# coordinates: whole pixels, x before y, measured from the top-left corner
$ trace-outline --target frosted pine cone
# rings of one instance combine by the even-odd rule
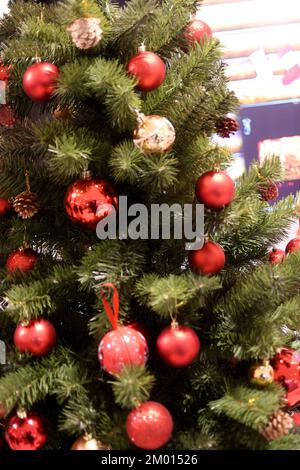
[[[268,440],[275,440],[289,434],[289,433],[294,426],[294,422],[292,417],[287,413],[281,410],[278,410],[271,416],[269,422],[265,428],[260,433]]]
[[[279,192],[277,185],[272,181],[268,181],[264,184],[261,184],[259,188],[259,192],[262,199],[267,202],[275,200],[278,196]]]
[[[100,19],[96,18],[79,18],[72,23],[67,29],[71,34],[72,40],[76,47],[83,49],[88,49],[97,46],[101,40],[103,31],[100,26]]]
[[[38,211],[39,207],[37,196],[36,194],[30,191],[25,191],[20,194],[14,198],[13,205],[14,208],[17,213],[21,218],[26,219],[33,217]]]

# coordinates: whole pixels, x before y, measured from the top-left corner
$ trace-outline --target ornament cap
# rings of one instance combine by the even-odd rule
[[[89,170],[84,170],[81,175],[82,179],[85,180],[90,180],[92,177],[93,176],[91,171]]]
[[[138,52],[141,53],[147,52],[145,51],[147,50],[144,41],[138,48]]]
[[[19,409],[17,412],[17,416],[21,419],[26,419],[27,417],[27,413],[25,409]]]

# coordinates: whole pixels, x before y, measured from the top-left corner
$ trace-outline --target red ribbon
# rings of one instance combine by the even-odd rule
[[[106,313],[111,324],[114,330],[118,328],[119,308],[119,295],[118,291],[116,287],[113,283],[105,283],[101,286],[103,287],[107,287],[111,289],[112,289],[112,293],[111,304],[110,302],[106,296],[105,291],[102,289],[100,292],[102,302]]]

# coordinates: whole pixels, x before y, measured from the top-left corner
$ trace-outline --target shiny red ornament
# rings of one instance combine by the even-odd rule
[[[7,105],[3,104],[4,105],[0,105],[0,126],[11,127],[16,123],[16,120],[11,107]]]
[[[127,67],[127,71],[138,79],[138,86],[141,91],[149,91],[153,90],[157,88],[164,82],[166,74],[166,68],[165,64],[161,58],[156,54],[152,52],[144,50],[142,46],[137,55],[131,58],[129,62]]]
[[[268,260],[271,264],[276,265],[274,264],[279,264],[283,262],[285,258],[285,253],[283,250],[274,248],[273,250],[269,252],[268,256]]]
[[[55,345],[56,341],[56,331],[52,323],[47,320],[43,319],[36,319],[38,320],[33,320],[27,325],[19,324],[16,328],[14,335],[14,343],[16,348],[22,353],[31,353],[33,356],[38,357],[46,355],[52,350]]]
[[[282,348],[273,358],[270,362],[274,370],[274,379],[278,382],[283,385],[286,390],[286,395],[288,406],[295,406],[300,400],[300,354],[296,351],[289,348]]]
[[[11,68],[11,66],[7,66],[2,63],[0,63],[0,81],[7,81],[9,79]]]
[[[300,412],[296,411],[294,413],[293,411],[291,415],[294,422],[296,428],[300,427]]]
[[[202,203],[207,207],[213,210],[218,210],[222,209],[233,201],[235,193],[235,188],[234,181],[225,172],[221,171],[210,171],[203,174],[198,180],[196,184],[195,193],[198,201]]]
[[[200,20],[196,19],[189,23],[184,32],[184,38],[190,47],[194,45],[196,43],[202,43],[208,38],[212,37],[212,31],[210,27],[204,22]]]
[[[23,88],[25,92],[32,100],[37,101],[48,101],[53,95],[55,91],[60,72],[57,66],[51,63],[47,62],[40,62],[32,65],[27,69],[23,77]]]
[[[189,252],[189,261],[190,267],[195,273],[205,275],[212,275],[216,274],[224,268],[226,260],[224,251],[220,245],[215,243],[211,241],[206,241],[202,248],[198,250],[194,250]]]
[[[46,442],[47,437],[43,422],[39,415],[32,413],[28,413],[26,417],[13,416],[9,421],[5,433],[5,438],[9,446],[12,450],[23,451],[34,451],[42,448]]]
[[[105,180],[89,176],[76,181],[69,186],[66,192],[65,199],[65,209],[71,221],[77,223],[86,228],[95,230],[98,223],[100,221],[106,217],[118,207],[118,199],[113,189]]]
[[[2,216],[8,212],[12,207],[12,206],[8,199],[2,198],[0,198],[0,216]]]
[[[173,429],[173,419],[167,408],[158,402],[148,401],[131,411],[127,418],[126,425],[126,430],[130,441],[138,447],[147,450],[152,450],[160,448],[168,442],[172,435]]]
[[[197,359],[200,349],[200,341],[194,330],[187,326],[171,325],[163,330],[158,337],[156,345],[158,353],[164,362],[170,366],[175,367],[184,367],[189,365]]]
[[[298,251],[300,248],[300,237],[296,237],[289,242],[286,247],[286,254],[292,253]]]
[[[6,267],[9,272],[13,273],[17,271],[26,272],[32,270],[35,266],[38,260],[39,256],[34,250],[28,248],[26,249],[20,249],[13,252],[9,255],[6,263]]]
[[[105,371],[113,375],[120,373],[125,365],[143,365],[147,362],[148,356],[148,346],[145,338],[141,333],[128,326],[118,326],[118,328],[110,331],[103,337],[99,345],[98,356],[101,366]]]

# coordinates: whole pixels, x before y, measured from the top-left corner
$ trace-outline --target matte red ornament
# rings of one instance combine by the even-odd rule
[[[32,270],[35,266],[37,262],[39,257],[37,253],[31,249],[28,248],[24,249],[20,249],[13,252],[9,255],[6,263],[6,267],[9,272],[13,273],[17,271],[26,272]]]
[[[279,264],[283,262],[285,258],[285,253],[283,250],[274,248],[273,250],[269,252],[268,256],[268,260],[271,264],[276,265],[274,264]]]
[[[195,273],[205,275],[212,275],[216,274],[224,268],[226,260],[224,251],[220,245],[211,241],[206,241],[202,248],[198,250],[194,250],[189,252],[189,261],[190,267]]]
[[[274,370],[274,379],[285,387],[286,391],[286,395],[288,406],[295,406],[300,400],[300,354],[296,351],[292,349],[288,348],[281,348],[271,361],[271,364]]]
[[[130,441],[138,447],[147,450],[158,449],[167,443],[171,437],[173,430],[173,419],[167,408],[158,402],[148,401],[131,411],[127,418],[126,425],[126,430]]]
[[[300,248],[300,237],[296,237],[289,242],[286,247],[286,254],[295,252],[299,250]]]
[[[8,199],[2,198],[0,198],[0,216],[2,216],[8,212],[12,207],[12,206]]]
[[[200,341],[197,335],[193,329],[187,326],[178,326],[177,324],[173,324],[162,331],[158,337],[156,345],[158,353],[165,363],[166,362],[169,366],[176,367],[184,367],[190,365],[197,357],[200,350]]]
[[[13,416],[9,421],[5,433],[5,438],[9,446],[13,450],[21,451],[23,450],[32,451],[37,450],[42,448],[46,442],[47,437],[43,422],[40,416],[34,413],[28,413],[26,417]]]
[[[101,366],[105,371],[113,375],[120,373],[125,365],[143,365],[147,362],[148,356],[148,348],[146,340],[142,334],[130,327],[120,326],[119,327],[108,332],[102,339],[99,345],[98,355]]]
[[[65,199],[65,209],[71,221],[77,223],[86,228],[93,230],[95,230],[98,223],[100,221],[109,215],[112,211],[118,207],[118,199],[113,189],[105,180],[93,177],[89,175],[84,178],[76,181],[69,186],[66,192]]]
[[[166,68],[165,64],[161,58],[156,54],[152,52],[144,50],[142,46],[139,50],[138,54],[131,58],[127,66],[127,70],[130,74],[135,76],[138,80],[138,86],[141,91],[149,91],[153,90],[157,88],[164,82],[166,74]]]
[[[30,353],[34,356],[38,357],[46,355],[52,350],[55,345],[56,341],[56,331],[54,327],[50,321],[43,319],[36,320],[32,320],[28,325],[19,324],[16,329],[14,335],[14,343],[17,349],[22,353]]]
[[[234,181],[225,172],[221,171],[210,171],[203,174],[197,181],[195,191],[198,201],[202,203],[207,207],[213,210],[218,210],[222,209],[233,201],[235,193],[235,188]]]
[[[55,91],[60,71],[59,71],[58,67],[51,63],[47,62],[39,62],[30,66],[26,71],[23,77],[23,88],[25,92],[32,100],[37,101],[47,101],[51,98]]]
[[[189,46],[193,46],[196,43],[202,43],[208,38],[212,37],[212,31],[210,27],[204,22],[200,20],[196,19],[189,23],[184,32],[184,37],[187,42]]]

